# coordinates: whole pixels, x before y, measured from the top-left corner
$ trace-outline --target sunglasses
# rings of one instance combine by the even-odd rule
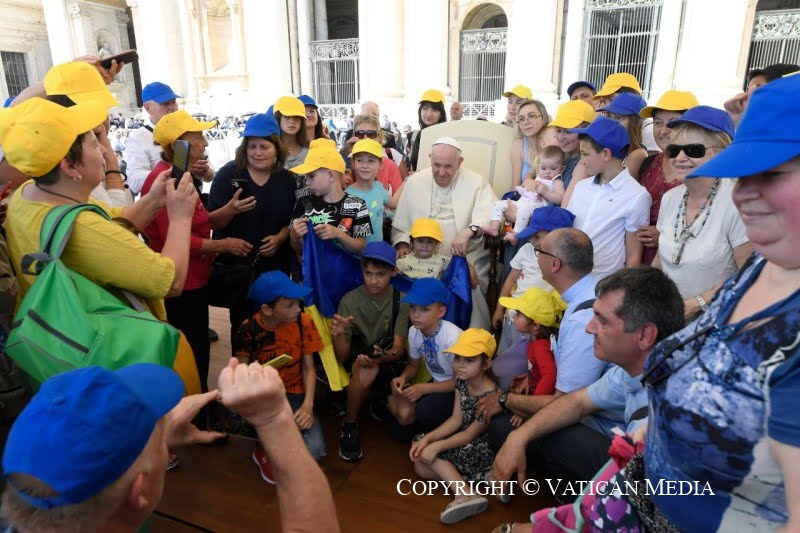
[[[717,148],[715,147],[707,147],[703,144],[696,143],[692,144],[681,145],[669,144],[666,148],[666,153],[669,159],[677,157],[682,150],[687,157],[697,159],[705,157],[706,153],[709,148]]]
[[[356,130],[353,135],[357,138],[362,139],[366,137],[372,139],[376,139],[379,133],[375,130]]]

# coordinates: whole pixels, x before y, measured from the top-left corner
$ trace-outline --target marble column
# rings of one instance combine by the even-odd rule
[[[314,40],[328,40],[328,32],[327,9],[326,0],[313,0],[314,4],[314,17],[315,35]]]
[[[314,37],[313,0],[297,0],[298,49],[299,54],[300,84],[300,90],[302,94],[313,95],[313,80],[312,65],[310,51],[310,41],[317,39]]]
[[[280,96],[290,94],[292,89],[290,55],[286,49],[289,41],[287,22],[286,2],[281,0],[241,0],[241,5],[246,57],[249,81],[248,104],[253,111],[263,112]]]
[[[404,68],[398,68],[397,59],[390,51],[403,49],[404,35],[404,17],[402,0],[383,0],[379,2],[367,0],[359,0],[359,54],[362,100],[381,100],[402,98],[404,93],[403,88]],[[429,48],[426,53],[416,56],[415,67],[423,68],[432,50]],[[417,34],[418,40],[427,42],[427,38],[422,38]],[[446,25],[437,30],[443,33],[446,29]],[[412,4],[415,0],[411,0],[406,4]]]
[[[72,31],[72,27],[65,0],[42,0],[42,5],[53,64],[59,64],[70,61],[77,56],[74,43]]]
[[[140,57],[139,64],[142,86],[155,81],[160,81],[168,84],[181,96],[187,94],[187,75],[185,69],[185,50],[181,35],[179,11],[182,7],[177,0],[126,0],[131,10],[134,27],[137,38],[137,49]]]
[[[244,35],[242,29],[240,6],[240,0],[227,0],[230,11],[231,31],[230,63],[231,71],[237,74],[243,74],[246,70],[246,61],[244,53]]]

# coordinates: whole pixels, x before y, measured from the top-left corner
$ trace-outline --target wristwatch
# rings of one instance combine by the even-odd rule
[[[470,225],[469,228],[472,232],[473,233],[473,237],[475,237],[477,236],[479,232],[480,226],[476,224],[472,224],[474,225]]]
[[[708,310],[708,306],[705,300],[702,295],[695,296],[698,303],[701,312],[703,313],[707,311]]]
[[[508,396],[509,392],[502,392],[499,397],[498,400],[499,405],[504,409],[507,407],[505,406]]]

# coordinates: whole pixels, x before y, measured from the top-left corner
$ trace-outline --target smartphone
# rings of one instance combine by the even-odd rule
[[[283,354],[266,362],[261,366],[271,366],[277,370],[281,369],[292,361],[292,357],[286,354]]]
[[[10,179],[0,191],[0,201],[1,201],[7,197],[11,193],[10,188],[12,184]]]
[[[248,180],[239,178],[235,178],[237,179],[232,179],[232,183],[235,190],[234,191],[241,189],[243,191],[239,197],[239,201],[244,199],[253,196],[249,186]]]
[[[190,142],[183,140],[178,140],[174,142],[173,147],[172,169],[171,174],[176,180],[180,181],[185,173],[188,171],[188,166],[190,150]]]
[[[129,64],[139,59],[138,53],[135,49],[131,49],[112,56],[108,56],[100,61],[100,64],[103,68],[108,69],[112,66],[112,61],[115,60],[119,63]]]

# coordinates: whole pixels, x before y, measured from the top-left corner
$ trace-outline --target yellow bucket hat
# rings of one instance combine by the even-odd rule
[[[497,345],[494,337],[488,330],[473,328],[469,328],[462,333],[455,344],[444,351],[464,357],[475,357],[485,353],[490,358],[494,357]]]
[[[532,99],[533,97],[531,89],[528,87],[520,84],[515,86],[502,94],[503,97],[507,98],[511,96],[511,95],[515,95],[523,99]]]
[[[419,218],[414,221],[409,233],[412,238],[416,238],[427,237],[435,239],[439,242],[443,242],[443,232],[440,223],[436,220],[424,218]]]
[[[648,106],[642,109],[639,114],[643,118],[652,118],[656,110],[677,111],[685,111],[696,106],[700,105],[698,100],[694,94],[688,91],[669,90],[665,92],[654,106]]]
[[[611,74],[607,77],[601,89],[595,94],[593,98],[597,99],[597,98],[614,94],[621,88],[626,87],[634,90],[640,95],[642,94],[642,90],[637,79],[632,74],[622,72]]]
[[[162,148],[171,144],[186,132],[200,132],[212,128],[216,122],[205,122],[197,120],[184,110],[179,110],[166,115],[160,119],[153,130],[153,138]]]
[[[539,288],[531,288],[526,291],[520,296],[516,298],[505,297],[499,298],[499,304],[508,309],[517,310],[527,317],[533,320],[539,324],[546,327],[559,327],[563,316],[567,306],[558,293],[545,291]]]
[[[337,150],[334,141],[327,139],[316,139],[310,143],[308,152],[303,163],[288,170],[297,174],[309,174],[321,168],[333,170],[343,174],[345,170],[345,162]]]
[[[433,89],[429,89],[423,93],[419,103],[426,101],[435,103],[438,102],[444,103],[445,98],[443,92],[439,90]]]
[[[80,134],[86,133],[104,122],[108,116],[107,107],[98,101],[80,103],[68,108],[38,97],[28,100],[17,106],[0,111],[0,143],[6,160],[15,168],[31,177],[39,177],[53,170],[67,154],[70,148]]]
[[[592,123],[596,115],[594,108],[583,100],[571,100],[559,106],[555,118],[547,125],[565,129],[578,128],[583,122]]]
[[[276,101],[273,107],[273,113],[280,112],[282,116],[288,117],[295,116],[303,118],[306,118],[306,111],[304,103],[298,98],[294,96],[283,96]]]
[[[383,159],[384,155],[383,149],[380,143],[372,139],[365,138],[356,142],[352,148],[351,155],[353,157],[358,153],[368,153],[380,159]]]
[[[46,94],[50,96],[55,95],[67,95],[75,104],[97,101],[109,108],[119,106],[118,102],[108,89],[100,73],[90,64],[80,61],[75,61],[54,66],[48,71],[43,81]]]

